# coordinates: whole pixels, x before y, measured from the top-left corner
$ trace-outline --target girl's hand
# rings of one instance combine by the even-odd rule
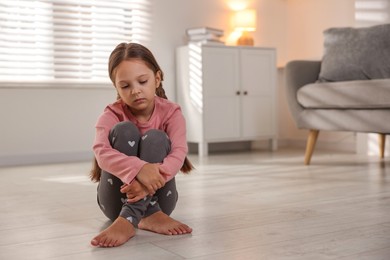
[[[149,194],[153,195],[156,191],[165,185],[165,181],[164,177],[160,174],[160,172],[158,164],[156,164],[146,163],[141,169],[137,175],[136,178],[139,182],[145,186]]]
[[[162,167],[161,169],[159,164],[159,170],[160,174],[164,179],[165,181],[165,178],[169,177],[170,174],[162,169]]]
[[[130,184],[124,184],[122,185],[120,190],[122,193],[126,193],[127,201],[131,203],[137,202],[138,201],[144,198],[149,195],[147,190],[145,186],[142,185],[139,181],[135,180]]]

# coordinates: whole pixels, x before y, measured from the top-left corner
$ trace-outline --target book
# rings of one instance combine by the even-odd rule
[[[208,33],[210,34],[198,34],[190,35],[188,36],[189,40],[193,41],[200,40],[220,40],[220,38],[221,36],[214,34]]]
[[[195,28],[190,28],[186,30],[187,35],[191,35],[206,34],[213,34],[219,36],[223,36],[224,32],[223,30],[215,28],[209,27],[197,27]]]
[[[192,44],[209,45],[224,45],[226,44],[222,41],[218,40],[201,40],[199,41],[190,41],[187,43]]]

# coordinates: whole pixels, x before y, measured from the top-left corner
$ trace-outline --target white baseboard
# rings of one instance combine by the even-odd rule
[[[358,133],[357,136],[357,140],[356,149],[358,154],[373,155],[378,156],[380,152],[379,143],[379,138],[378,134],[372,133]],[[386,136],[385,147],[385,157],[389,155],[390,153],[390,146],[389,135]]]
[[[315,149],[326,150],[338,151],[343,152],[348,152],[355,153],[356,151],[356,143],[357,142],[349,140],[347,143],[346,141],[342,142],[328,141],[317,140],[316,146]],[[278,147],[283,148],[289,147],[296,148],[300,148],[304,150],[306,147],[306,140],[301,140],[283,139],[279,139],[278,142]]]
[[[0,156],[0,167],[13,166],[17,166],[39,164],[64,163],[82,161],[92,161],[93,157],[93,153],[90,151],[80,151],[76,152],[57,153],[43,154],[31,154],[3,156]]]
[[[208,145],[208,149],[210,153],[226,152],[226,151],[231,152],[237,151],[250,150],[251,148],[251,142],[247,141],[242,141],[244,142],[229,142],[213,143],[209,143]],[[197,154],[198,152],[198,144],[194,143],[190,143],[188,144],[189,152],[192,153]]]
[[[229,151],[229,152],[251,150],[249,149],[258,150],[270,150],[270,140],[260,140],[259,141],[247,142],[235,142],[213,143],[209,143],[209,153],[215,153]],[[315,149],[335,151],[355,153],[356,151],[356,143],[354,138],[348,138],[350,139],[338,140],[337,141],[331,140],[317,140],[317,143]],[[304,152],[306,145],[306,140],[298,139],[278,139],[278,148],[299,148]],[[190,153],[197,153],[198,149],[197,144],[191,143],[189,146]]]
[[[25,165],[57,163],[64,163],[82,161],[92,161],[93,157],[92,151],[80,151],[76,152],[53,153],[45,154],[28,154],[20,155],[0,156],[0,167]],[[261,140],[263,141],[247,142],[239,142],[217,143],[210,144],[209,148],[210,152],[239,151],[254,149],[255,150],[262,150],[269,149],[269,140]],[[350,140],[342,142],[328,141],[324,141],[318,140],[315,149],[349,152],[356,153],[356,143]],[[300,148],[304,152],[306,145],[306,140],[278,139],[278,148],[286,148],[290,147],[295,148]],[[190,152],[193,153],[197,153],[197,144],[189,144]]]

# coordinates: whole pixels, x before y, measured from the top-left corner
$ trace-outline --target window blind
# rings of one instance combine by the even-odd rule
[[[355,0],[355,16],[356,26],[360,27],[361,26],[371,26],[376,24],[389,23],[390,4],[390,0]]]
[[[95,82],[108,82],[107,64],[109,55],[118,43],[132,41],[148,45],[149,40],[150,24],[150,0],[44,0],[40,1],[30,0],[8,0],[0,2],[0,82],[77,82],[81,84],[89,84]]]

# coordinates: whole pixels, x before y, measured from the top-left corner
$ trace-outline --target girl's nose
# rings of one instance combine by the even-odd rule
[[[132,95],[136,95],[140,93],[140,90],[137,88],[133,88],[131,92]]]

